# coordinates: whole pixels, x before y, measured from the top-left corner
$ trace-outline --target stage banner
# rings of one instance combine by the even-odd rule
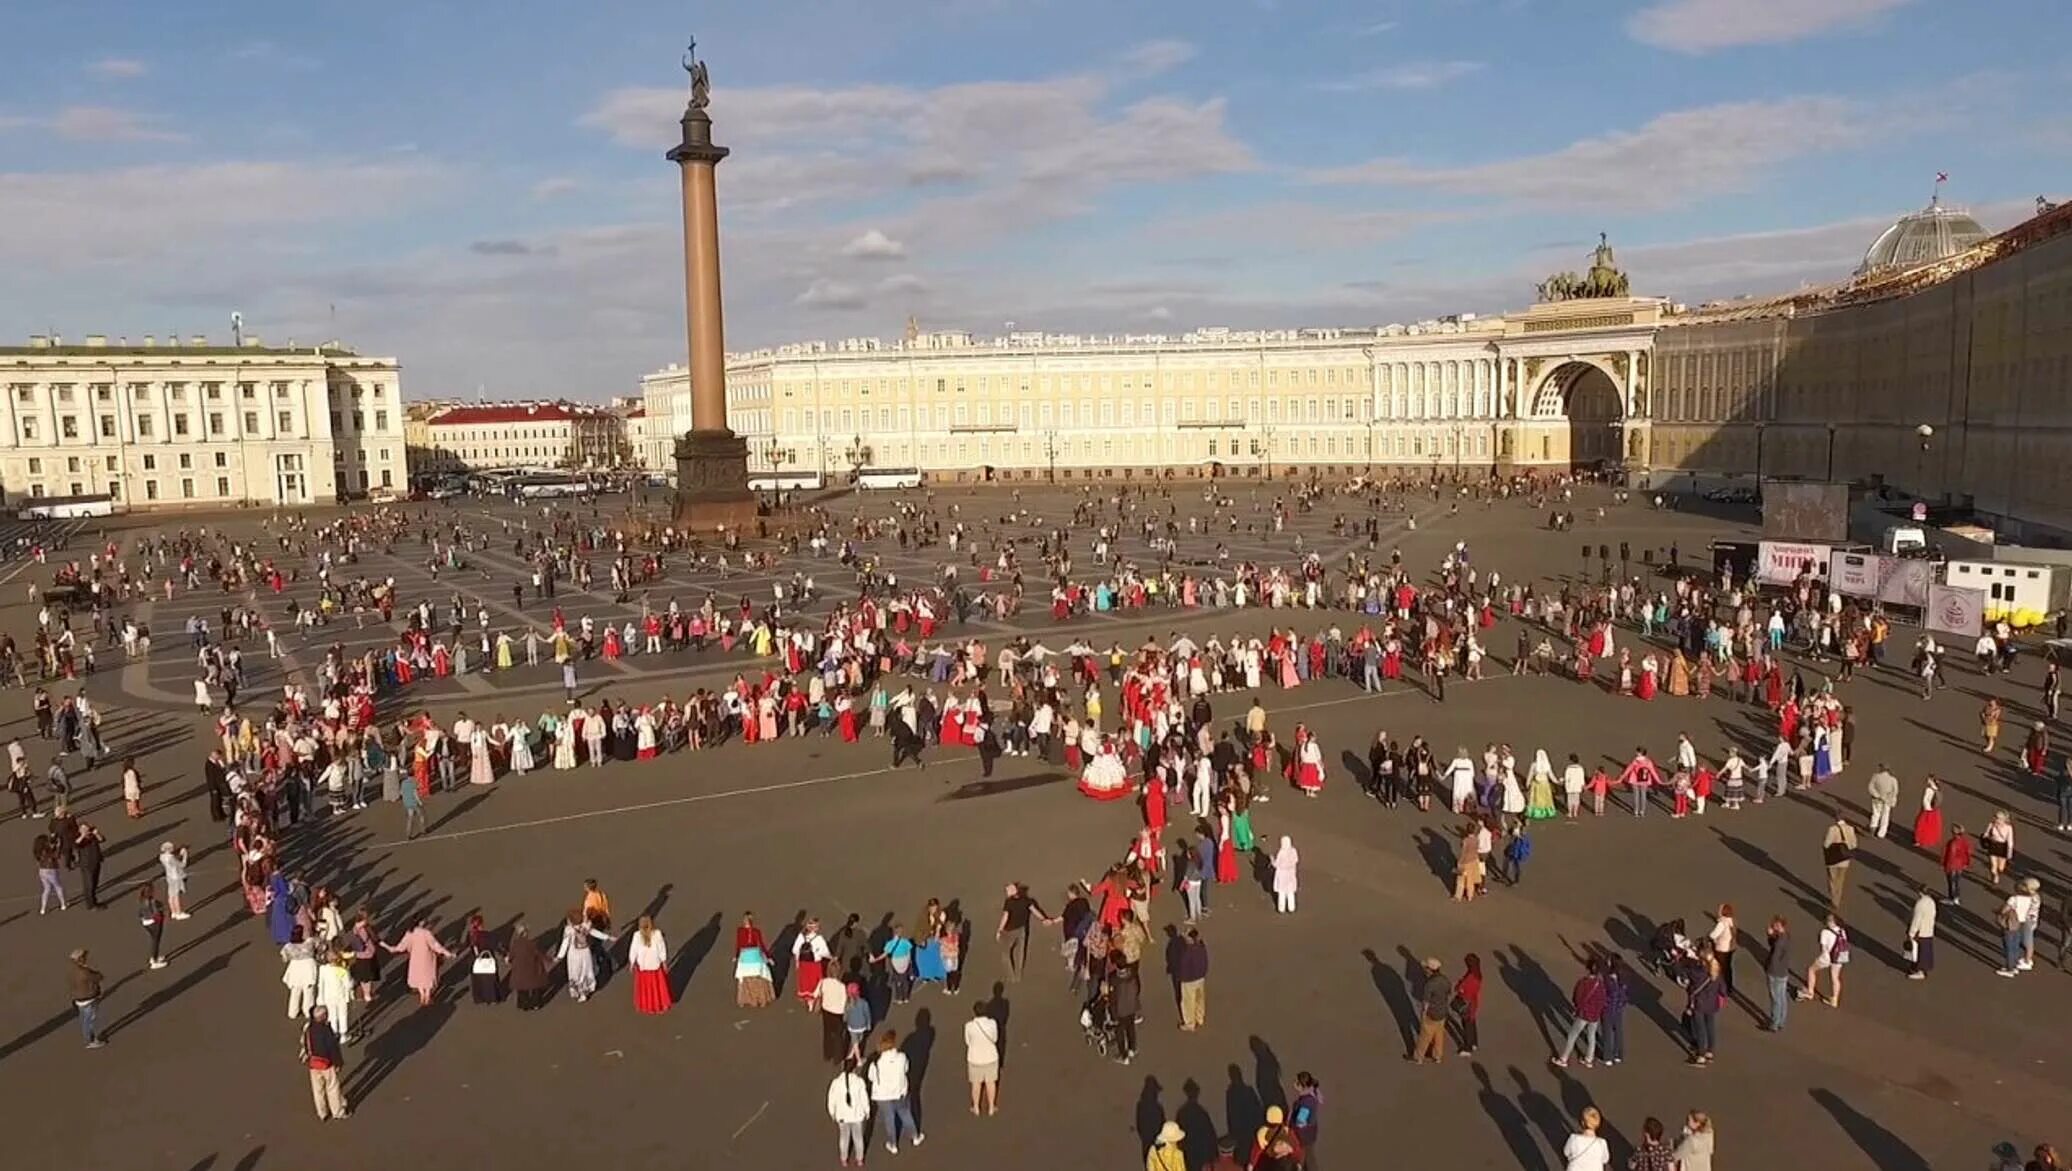
[[[1772,585],[1790,585],[1810,566],[1816,574],[1827,567],[1829,546],[1810,543],[1765,540],[1760,542],[1756,576],[1759,582]]]
[[[1930,592],[1934,582],[1934,565],[1927,560],[1915,558],[1886,557],[1877,593],[1878,600],[1887,604],[1923,609],[1929,605]]]
[[[1888,559],[1879,554],[1836,550],[1830,554],[1828,562],[1828,580],[1831,587],[1846,596],[1864,598],[1877,597],[1886,570],[1883,563]]]
[[[1985,590],[1936,584],[1929,588],[1925,625],[1929,631],[1975,640],[1982,634]]]

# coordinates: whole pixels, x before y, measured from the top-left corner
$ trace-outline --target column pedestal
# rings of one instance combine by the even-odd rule
[[[747,484],[748,450],[746,440],[727,429],[690,431],[677,438],[674,453],[678,476],[674,515],[677,527],[705,534],[719,528],[747,529],[759,516],[759,501]]]

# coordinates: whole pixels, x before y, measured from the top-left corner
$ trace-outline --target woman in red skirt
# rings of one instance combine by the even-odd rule
[[[643,1014],[659,1014],[667,1012],[673,1004],[667,968],[668,953],[665,937],[654,926],[651,917],[642,915],[629,946],[629,962],[634,974],[634,997],[637,1011]]]

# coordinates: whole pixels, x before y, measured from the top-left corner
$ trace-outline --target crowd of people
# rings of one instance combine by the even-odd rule
[[[236,859],[242,897],[272,935],[319,1118],[345,1116],[344,1060],[397,955],[409,993],[430,1004],[448,962],[465,965],[472,999],[537,1011],[555,986],[580,1003],[625,968],[639,1013],[669,1012],[679,995],[669,940],[647,915],[620,925],[596,882],[538,939],[523,923],[491,933],[478,914],[456,932],[419,918],[386,933],[297,866],[292,842],[305,823],[392,801],[415,836],[441,791],[524,776],[803,737],[889,741],[895,767],[942,747],[973,749],[986,776],[1001,756],[1025,755],[1069,768],[1086,796],[1135,806],[1110,869],[1066,887],[1054,917],[1024,884],[1009,884],[995,932],[1007,978],[1022,977],[1038,926],[1057,925],[1088,1045],[1126,1065],[1139,1054],[1152,923],[1176,919],[1176,1027],[1205,1027],[1209,916],[1257,864],[1278,914],[1296,914],[1302,856],[1287,832],[1269,849],[1252,822],[1261,805],[1325,792],[1336,760],[1307,725],[1273,720],[1265,696],[1337,678],[1374,691],[1411,678],[1440,700],[1448,682],[1482,679],[1500,619],[1520,628],[1513,671],[1559,673],[1622,696],[1723,697],[1767,712],[1776,736],[1768,751],[1701,753],[1688,735],[1658,762],[1644,747],[1619,771],[1499,743],[1443,756],[1422,738],[1377,734],[1353,780],[1374,801],[1459,816],[1453,897],[1466,901],[1522,878],[1536,823],[1603,815],[1617,793],[1637,817],[1659,803],[1678,819],[1828,786],[1853,763],[1856,727],[1842,695],[1856,666],[1880,665],[1890,626],[1807,575],[1779,598],[1688,575],[1667,584],[1510,581],[1460,541],[1426,574],[1378,553],[1379,526],[1340,517],[1330,527],[1352,545],[1338,569],[1288,529],[1329,497],[1304,492],[1247,521],[1226,498],[1200,523],[1150,495],[1083,498],[1068,529],[1020,511],[994,525],[907,504],[885,521],[822,517],[779,543],[779,557],[832,559],[856,576],[855,596],[829,599],[804,566],[774,581],[770,601],[640,602],[637,620],[566,614],[557,582],[629,600],[679,569],[718,581],[740,561],[767,573],[777,562],[728,539],[718,550],[556,513],[496,536],[460,521],[384,510],[317,527],[292,517],[266,543],[184,532],[145,541],[127,558],[111,543],[76,570],[94,583],[93,641],[149,655],[149,627],[115,611],[126,601],[217,589],[230,605],[187,626],[197,657],[196,700],[214,719],[204,778],[208,806]],[[826,1096],[844,1165],[861,1164],[866,1123],[889,1148],[918,1144],[903,1050],[885,1018],[925,984],[957,996],[979,924],[934,898],[913,921],[866,932],[856,915],[831,931],[808,916],[769,937],[750,915],[734,928],[735,1004],[756,1010],[789,993],[822,1017],[821,1056],[837,1069]],[[399,710],[420,678],[558,664],[683,651],[749,662],[728,684],[630,701],[575,693],[539,714],[481,719]],[[973,614],[1013,615],[1029,573],[1049,583],[1051,618],[1161,606],[1183,627],[1192,613],[1262,606],[1289,615],[1266,634],[1045,646],[1034,629],[991,644],[967,631]],[[1781,917],[1765,935],[1770,1028],[1783,1029],[1791,997],[1839,1001],[1850,936],[1840,914],[1856,829],[1839,815],[1824,844],[1831,904],[1805,972]],[[1323,1089],[1305,1072],[1297,1099],[1213,1156],[1172,1123],[1146,1138],[1149,1171],[1314,1166]],[[1690,1062],[1718,1060],[1718,1010],[1734,997],[1735,914],[1724,906],[1698,940],[1668,923],[1648,963],[1683,990]],[[431,573],[463,574],[505,541],[521,569],[509,611],[544,608],[544,627],[499,625],[485,598],[410,599],[362,563],[416,533]],[[1622,1013],[1633,974],[1609,952],[1587,956],[1556,1065],[1623,1061]],[[355,654],[333,641],[308,679],[289,679],[269,702],[240,704],[248,638],[282,653],[283,625],[320,644],[345,617],[403,624],[393,643]],[[1479,1045],[1480,958],[1468,955],[1459,979],[1426,962],[1413,1061],[1442,1057],[1449,1030],[1468,1053]],[[1979,837],[1991,886],[2015,878],[2000,918],[2009,937],[2005,975],[2031,970],[2042,901],[2035,877],[2014,875],[2013,820],[2003,811]],[[139,886],[137,909],[158,969],[167,922],[183,920],[188,848],[170,840],[159,851],[164,880]],[[38,732],[91,766],[108,754],[93,703],[39,692]],[[980,1000],[964,1029],[972,1113],[999,1110],[999,1021]],[[1910,831],[1919,849],[1938,851],[1956,903],[1971,837],[1942,823],[1938,779],[1928,777]],[[1694,1111],[1676,1139],[1650,1118],[1637,1149],[1700,1171],[1711,1164],[1712,1122]],[[44,891],[100,836],[60,805],[36,852]],[[867,548],[889,536],[902,549],[945,549],[939,578],[904,585]],[[1233,561],[1219,539],[1244,527],[1290,546],[1292,564]],[[1872,835],[1885,836],[1901,795],[1882,764],[1869,777]],[[1933,971],[1933,897],[1906,935],[1912,975]],[[1563,1153],[1572,1168],[1604,1167],[1593,1108]],[[91,1045],[99,975],[79,952],[70,978]],[[142,813],[145,787],[130,761],[122,785],[131,817]],[[1543,504],[1557,489],[1522,482],[1503,489]],[[1834,681],[1787,657],[1849,664]],[[1941,650],[1926,639],[1915,650],[1932,682]],[[1155,565],[1122,554],[1127,536],[1153,551]],[[1191,568],[1179,554],[1208,542],[1215,551]],[[1152,908],[1162,892],[1182,896],[1174,916]],[[1096,572],[1074,573],[1075,534]],[[318,583],[313,605],[296,595],[306,570]],[[18,742],[11,773],[28,776]]]

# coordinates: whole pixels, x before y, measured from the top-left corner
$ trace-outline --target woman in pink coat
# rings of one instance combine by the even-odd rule
[[[428,1006],[437,984],[439,959],[452,959],[453,954],[440,943],[429,928],[429,917],[420,917],[398,942],[383,944],[388,952],[407,956],[407,985],[419,995],[420,1006]]]

